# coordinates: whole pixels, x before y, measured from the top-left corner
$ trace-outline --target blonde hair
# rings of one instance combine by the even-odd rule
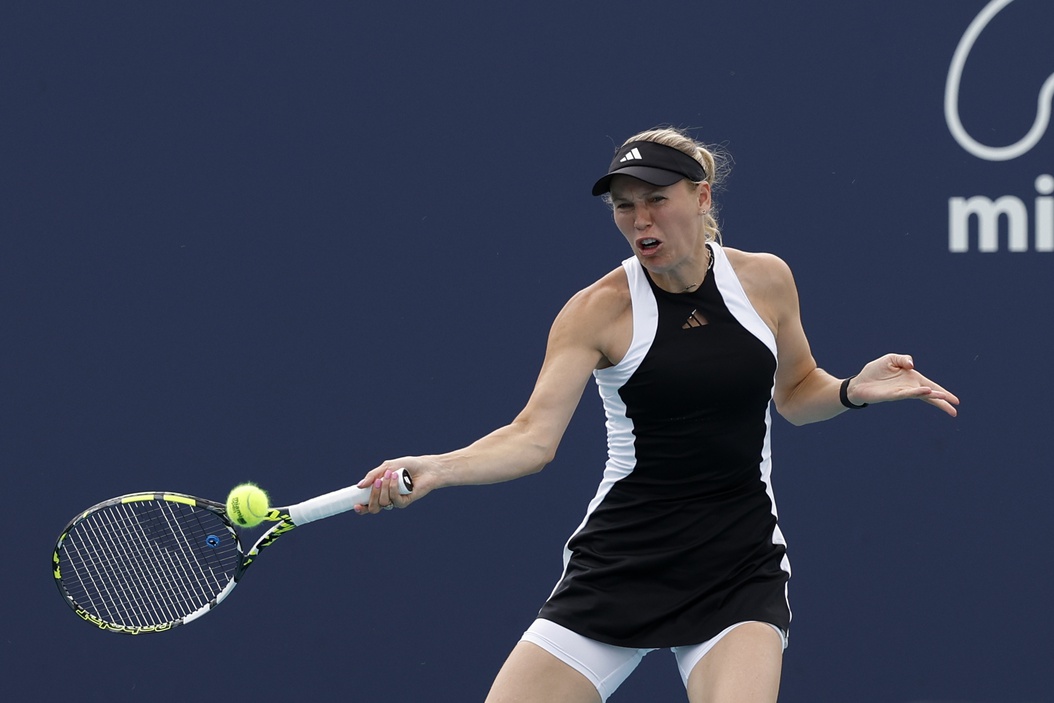
[[[717,217],[717,205],[713,195],[714,190],[722,184],[730,168],[730,158],[719,148],[699,142],[680,129],[670,126],[661,126],[638,133],[624,141],[623,146],[633,141],[648,141],[677,149],[690,156],[701,164],[706,175],[705,180],[711,187],[712,206],[710,211],[704,215],[703,227],[706,240],[723,243]],[[610,197],[606,196],[605,201],[610,202]]]

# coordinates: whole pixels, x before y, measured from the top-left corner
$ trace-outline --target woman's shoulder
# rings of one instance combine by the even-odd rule
[[[563,308],[554,322],[550,337],[552,348],[563,346],[576,346],[600,352],[600,359],[596,368],[609,366],[621,358],[629,344],[631,307],[628,280],[624,269],[619,267],[573,295]]]
[[[792,276],[790,268],[783,259],[774,254],[763,252],[749,252],[737,249],[722,247],[732,268],[740,279],[756,279],[773,283],[780,283],[785,284],[792,281]]]
[[[797,296],[795,283],[791,270],[784,260],[774,254],[763,252],[748,252],[736,249],[724,248],[728,260],[741,284],[756,308],[761,309],[795,300]]]
[[[624,267],[619,266],[585,288],[577,292],[568,302],[566,310],[580,312],[591,317],[606,317],[619,314],[630,305],[630,299],[628,278]]]
[[[742,269],[748,270],[753,269],[759,269],[772,272],[778,270],[784,269],[789,271],[789,267],[781,258],[774,254],[766,252],[751,252],[722,246],[722,249],[728,258],[731,265],[737,270]]]

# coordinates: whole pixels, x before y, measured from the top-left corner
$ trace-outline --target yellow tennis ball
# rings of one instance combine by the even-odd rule
[[[270,508],[267,494],[259,487],[250,483],[246,483],[237,486],[230,492],[226,504],[226,510],[229,517],[238,525],[244,527],[253,527],[260,524],[265,518]]]

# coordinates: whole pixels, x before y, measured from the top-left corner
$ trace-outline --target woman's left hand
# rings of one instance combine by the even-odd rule
[[[958,414],[955,406],[959,404],[959,400],[954,394],[915,371],[912,356],[891,353],[866,364],[858,375],[851,380],[847,388],[849,401],[858,405],[865,403],[869,404],[914,398],[922,400],[939,408],[953,417]]]

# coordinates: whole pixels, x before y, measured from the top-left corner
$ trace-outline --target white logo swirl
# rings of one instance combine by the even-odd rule
[[[1021,140],[1009,146],[994,147],[981,144],[970,136],[962,125],[958,112],[959,90],[964,66],[977,39],[992,19],[1014,0],[992,0],[971,23],[955,51],[947,79],[945,94],[945,117],[951,134],[964,149],[976,157],[990,161],[1006,161],[1020,157],[1032,149],[1044,135],[1049,125],[1051,116],[1051,105],[1054,100],[1054,73],[1045,81],[1039,94],[1037,114],[1033,126]]]

